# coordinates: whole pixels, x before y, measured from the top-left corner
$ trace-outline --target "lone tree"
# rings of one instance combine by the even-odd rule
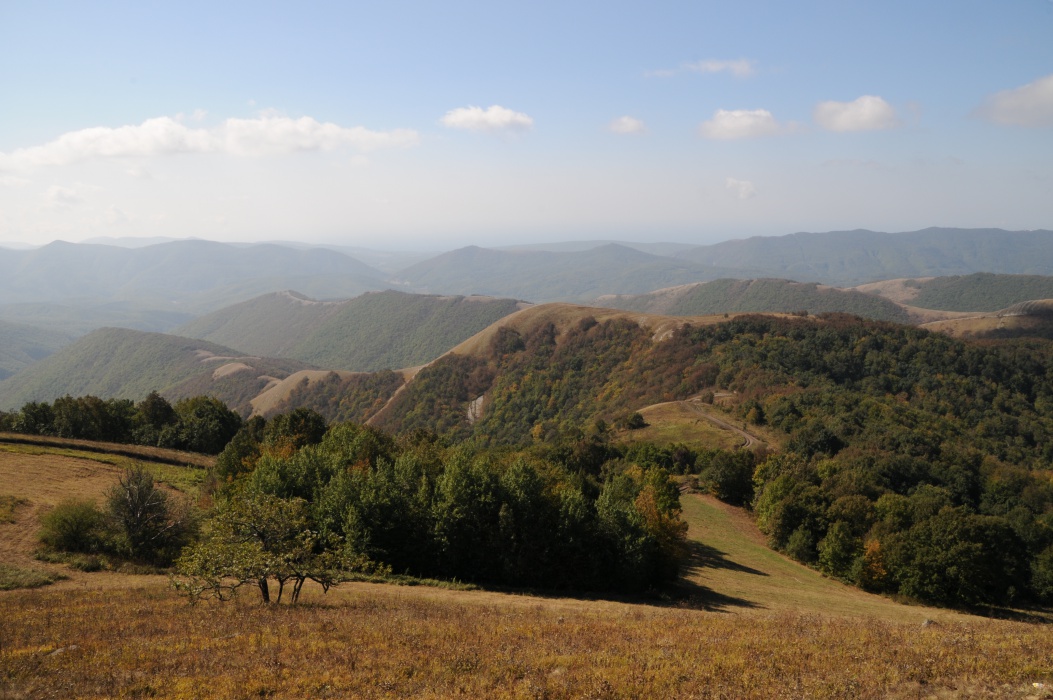
[[[173,502],[165,492],[157,488],[152,475],[142,465],[136,464],[122,472],[116,485],[111,488],[108,497],[108,511],[122,540],[122,544],[127,554],[135,558],[166,564],[186,541],[191,527],[189,508]]]

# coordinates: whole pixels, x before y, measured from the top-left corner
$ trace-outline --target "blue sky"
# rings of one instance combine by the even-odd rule
[[[296,240],[389,248],[593,239],[708,242],[745,236],[856,228],[897,231],[933,226],[1053,228],[1053,4],[1050,0],[926,2],[596,2],[94,3],[0,2],[0,241],[81,240],[101,236],[192,236],[217,240]]]

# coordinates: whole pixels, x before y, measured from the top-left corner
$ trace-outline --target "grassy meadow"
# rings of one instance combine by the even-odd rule
[[[306,589],[299,605],[263,606],[251,590],[232,602],[188,604],[161,576],[132,576],[106,571],[87,573],[31,560],[37,514],[70,493],[101,498],[120,466],[92,458],[17,448],[0,449],[0,563],[68,577],[41,588],[0,592],[0,698],[771,698],[1053,698],[1053,627],[1037,614],[1010,621],[903,604],[841,585],[770,550],[748,516],[707,496],[686,493],[682,498],[693,558],[676,590],[641,598],[609,599],[352,582],[328,591]]]

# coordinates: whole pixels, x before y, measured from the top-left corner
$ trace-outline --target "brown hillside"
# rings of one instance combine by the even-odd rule
[[[450,353],[466,355],[478,355],[486,352],[493,337],[501,327],[513,328],[523,336],[544,323],[553,323],[559,332],[563,332],[589,316],[600,322],[617,318],[625,318],[652,330],[654,339],[659,340],[686,324],[701,325],[712,325],[743,314],[719,314],[704,316],[670,316],[632,312],[615,309],[584,306],[566,303],[549,303],[526,308],[504,318],[451,349]]]

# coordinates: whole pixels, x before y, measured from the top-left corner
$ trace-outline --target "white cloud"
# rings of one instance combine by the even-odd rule
[[[56,210],[62,210],[69,209],[83,202],[84,198],[74,189],[55,185],[50,187],[44,194],[43,197],[47,207]]]
[[[785,131],[785,127],[779,124],[768,110],[759,109],[755,110],[717,110],[711,120],[702,123],[699,128],[700,134],[707,138],[719,140],[730,140],[774,135]]]
[[[441,121],[446,127],[476,131],[526,131],[533,127],[533,120],[530,116],[494,104],[485,110],[477,106],[470,106],[448,111]]]
[[[611,121],[608,126],[608,130],[614,133],[621,134],[638,134],[643,133],[647,130],[643,121],[630,116],[621,116]]]
[[[1053,75],[1049,75],[1023,86],[1013,89],[999,92],[988,97],[976,111],[977,115],[991,122],[1002,125],[1033,127],[1053,126]]]
[[[815,106],[813,117],[817,124],[826,130],[840,132],[879,130],[893,128],[899,124],[894,108],[880,96],[864,95],[850,102],[824,101]]]
[[[754,197],[757,193],[755,186],[752,182],[728,177],[725,182],[726,189],[735,197],[740,200],[746,200]]]
[[[694,72],[706,74],[725,72],[730,73],[736,77],[748,77],[754,74],[754,61],[745,59],[731,60],[717,60],[709,59],[683,65],[685,69]]]
[[[414,146],[419,140],[418,132],[411,130],[374,131],[359,127],[342,127],[331,122],[321,123],[309,117],[294,119],[269,112],[253,119],[228,119],[215,128],[190,128],[177,118],[163,117],[146,120],[142,124],[117,127],[95,127],[67,133],[44,145],[16,150],[8,154],[0,153],[0,168],[63,165],[95,158],[141,157],[185,153],[222,153],[241,156],[253,156],[305,151],[330,151],[345,147],[363,151],[385,148]],[[194,119],[202,118],[195,112]]]

